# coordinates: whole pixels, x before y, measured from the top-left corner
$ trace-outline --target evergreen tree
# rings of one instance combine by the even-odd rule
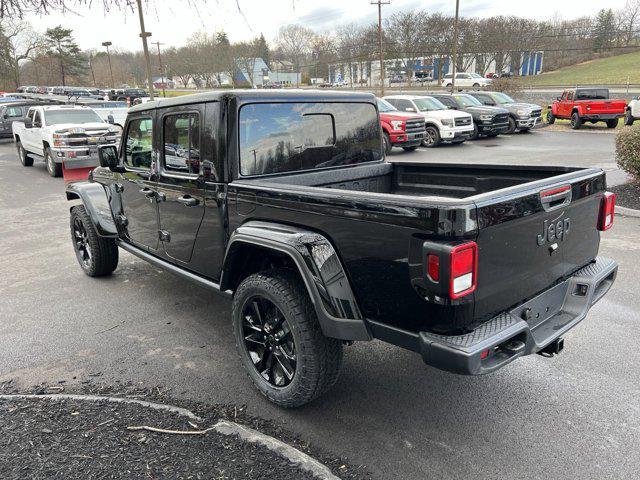
[[[268,68],[271,68],[270,62],[271,58],[270,59],[271,55],[269,47],[263,34],[261,34],[257,41],[257,47],[258,57],[263,59],[266,64]]]
[[[612,46],[617,34],[616,21],[615,15],[612,9],[601,9],[598,13],[595,19],[595,25],[593,31],[593,42],[594,50],[599,50],[606,49]]]
[[[71,29],[66,29],[61,26],[46,30],[45,35],[45,45],[49,56],[57,60],[59,65],[62,84],[64,86],[67,79],[71,76],[81,76],[87,73],[87,60],[73,38]]]

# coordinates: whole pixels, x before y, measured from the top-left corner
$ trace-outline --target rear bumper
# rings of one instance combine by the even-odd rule
[[[584,121],[590,121],[594,120],[598,121],[602,121],[618,119],[624,117],[624,112],[620,113],[610,114],[590,114],[582,115],[581,118]]]
[[[591,307],[605,295],[615,281],[618,265],[613,259],[598,257],[596,261],[581,269],[568,279],[510,311],[504,312],[478,327],[471,333],[455,336],[445,336],[424,332],[420,333],[420,352],[425,363],[440,369],[460,374],[473,375],[485,374],[496,370],[521,356],[536,353],[560,337],[584,319]],[[523,348],[516,352],[506,351],[502,346],[515,340],[524,343]]]
[[[595,261],[584,267],[569,278],[515,308],[500,314],[479,326],[472,332],[462,335],[441,335],[428,332],[412,332],[394,327],[369,319],[367,321],[374,338],[420,353],[425,363],[442,370],[465,375],[479,375],[495,371],[519,357],[537,353],[559,338],[585,318],[590,308],[606,294],[615,281],[618,265],[614,260],[598,256]],[[514,351],[506,345],[516,341],[520,343],[520,348]]]

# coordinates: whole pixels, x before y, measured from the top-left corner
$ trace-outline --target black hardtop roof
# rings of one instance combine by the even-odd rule
[[[263,89],[245,90],[240,89],[236,90],[222,90],[199,93],[170,98],[163,98],[131,107],[130,113],[160,108],[224,100],[236,99],[238,103],[271,102],[285,102],[289,101],[306,102],[334,101],[343,102],[363,102],[376,103],[375,97],[372,93],[332,91],[309,89],[297,89],[277,90]]]

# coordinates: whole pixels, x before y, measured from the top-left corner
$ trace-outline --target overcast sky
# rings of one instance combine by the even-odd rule
[[[235,0],[147,0],[145,14],[146,30],[152,32],[151,41],[159,41],[167,45],[183,46],[194,31],[204,29],[211,32],[224,29],[232,41],[244,40],[263,33],[268,40],[275,38],[278,28],[289,23],[299,23],[319,31],[333,29],[339,24],[352,22],[363,23],[377,21],[377,8],[370,4],[370,0],[238,0],[245,17],[238,12]],[[113,10],[105,13],[101,6],[102,2],[94,1],[92,7],[79,9],[75,13],[53,14],[42,16],[31,15],[26,17],[39,31],[58,25],[73,29],[77,41],[82,49],[100,48],[103,41],[111,40],[117,49],[132,50],[141,49],[137,12]],[[547,19],[555,15],[568,19],[584,15],[592,15],[602,8],[621,8],[626,0],[461,0],[461,15],[482,17],[497,15],[515,15],[540,19]],[[433,12],[454,13],[455,0],[391,0],[391,5],[383,6],[383,16],[402,10],[425,9]]]

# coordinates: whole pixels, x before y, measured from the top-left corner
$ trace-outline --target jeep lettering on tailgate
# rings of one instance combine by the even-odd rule
[[[551,221],[547,220],[543,221],[543,226],[542,233],[537,235],[537,244],[541,246],[548,242],[551,243],[557,240],[563,241],[565,236],[570,232],[570,218],[561,219],[565,212],[556,219]]]

